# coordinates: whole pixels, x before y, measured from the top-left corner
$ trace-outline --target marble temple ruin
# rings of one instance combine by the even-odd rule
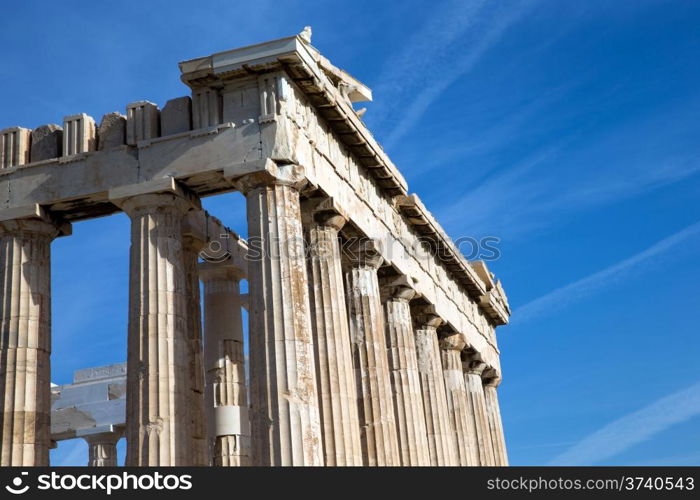
[[[49,465],[49,450],[58,440],[82,438],[90,444],[90,465],[116,465],[116,440],[125,436],[127,466],[260,465],[455,466],[508,465],[497,391],[502,377],[495,328],[508,322],[510,310],[502,287],[483,261],[468,261],[415,194],[367,128],[354,104],[372,99],[371,89],[335,66],[311,45],[308,28],[302,34],[181,62],[181,77],[192,95],[169,100],[162,108],[145,100],[126,105],[126,113],[109,113],[98,123],[86,114],[69,115],[62,122],[31,129],[16,127],[0,130],[0,315],[1,465]],[[124,211],[131,220],[127,364],[77,371],[72,385],[52,386],[50,378],[51,328],[51,242],[71,235],[71,223]],[[202,209],[200,198],[238,190],[246,197],[248,233],[244,240]],[[248,337],[244,340],[241,307],[248,308]],[[240,281],[248,280],[248,296],[241,295]]]

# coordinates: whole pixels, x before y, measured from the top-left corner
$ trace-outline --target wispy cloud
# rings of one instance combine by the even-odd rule
[[[540,132],[533,124],[552,107],[566,99],[576,84],[555,86],[544,91],[534,99],[521,102],[515,107],[505,112],[498,110],[497,119],[488,121],[486,127],[474,128],[465,138],[463,130],[454,126],[455,135],[446,137],[442,134],[435,138],[435,143],[412,144],[413,147],[424,149],[428,147],[432,153],[421,164],[420,171],[413,174],[434,177],[436,169],[444,170],[464,162],[466,157],[472,163],[479,162],[479,168],[460,172],[465,180],[465,184],[469,184],[469,174],[485,179],[490,173],[489,160],[503,150],[504,146],[515,140]]]
[[[564,137],[529,155],[507,169],[493,174],[476,187],[465,194],[442,206],[437,211],[443,224],[454,233],[463,234],[466,230],[470,236],[497,235],[502,238],[530,231],[534,225],[541,224],[543,219],[537,216],[541,206],[551,188],[550,183],[538,175],[543,166],[554,163],[560,153],[574,138]]]
[[[458,0],[450,2],[409,39],[397,56],[387,62],[386,69],[375,86],[377,96],[385,96],[372,113],[382,121],[378,124],[391,127],[384,142],[387,149],[397,143],[406,133],[412,129],[438,97],[459,78],[470,71],[488,50],[496,44],[507,29],[519,19],[534,2],[518,2],[504,6],[481,0],[468,2]]]
[[[644,441],[674,425],[684,422],[700,415],[700,382],[696,382],[694,385],[666,396],[647,406],[614,421],[588,436],[552,460],[549,465],[589,465],[598,463],[608,458],[618,455],[636,444]]]
[[[569,214],[635,197],[662,187],[693,177],[700,173],[700,149],[688,139],[685,125],[698,108],[698,101],[692,101],[682,108],[610,129],[591,140],[590,131],[598,126],[594,120],[585,127],[572,132],[562,133],[557,140],[548,143],[525,159],[495,173],[461,196],[437,209],[441,220],[450,230],[477,236],[491,234],[504,238],[513,238],[532,233],[535,229],[562,221]],[[679,144],[679,151],[668,151],[666,144]],[[670,129],[662,124],[670,122],[678,123],[680,128]],[[651,129],[655,135],[648,136]]]
[[[606,286],[611,285],[629,277],[632,273],[639,270],[656,258],[692,241],[700,236],[700,222],[697,222],[660,241],[648,248],[620,262],[579,280],[557,289],[516,309],[513,314],[513,322],[519,324],[535,319],[543,314],[555,311],[575,301],[583,298]]]

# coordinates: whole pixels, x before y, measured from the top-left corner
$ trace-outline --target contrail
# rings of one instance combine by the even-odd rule
[[[682,423],[700,414],[700,381],[687,388],[666,396],[647,406],[610,423],[593,433],[552,460],[549,465],[591,465],[618,454],[638,443],[646,440],[676,424]]]
[[[576,300],[584,297],[603,287],[620,280],[652,259],[670,251],[700,234],[700,220],[682,230],[660,241],[643,251],[607,268],[548,293],[516,309],[512,316],[515,323],[519,324],[533,319],[543,314],[564,306]]]

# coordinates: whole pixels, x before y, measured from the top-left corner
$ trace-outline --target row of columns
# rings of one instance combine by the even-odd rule
[[[202,242],[182,229],[186,213],[199,205],[196,199],[179,192],[137,195],[118,201],[131,220],[130,285],[127,382],[127,465],[431,465],[505,465],[507,461],[496,392],[497,378],[483,380],[485,364],[468,352],[460,334],[438,335],[441,319],[430,306],[410,307],[415,293],[406,279],[386,278],[380,283],[378,272],[383,259],[371,245],[355,245],[341,254],[338,233],[348,219],[327,200],[305,202],[303,223],[299,191],[305,180],[293,164],[235,180],[237,186],[247,197],[249,240],[262,242],[258,258],[249,260],[250,382],[247,402],[240,311],[239,274],[225,266],[196,266]],[[41,219],[0,222],[0,280],[2,284],[0,353],[2,402],[2,465],[48,465],[49,432],[50,272],[50,242],[58,233],[57,226]],[[205,350],[203,362],[200,317],[199,276],[204,282]]]

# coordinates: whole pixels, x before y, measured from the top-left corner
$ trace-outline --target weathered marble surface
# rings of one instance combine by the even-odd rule
[[[428,436],[421,389],[416,346],[409,301],[415,296],[415,292],[411,287],[400,284],[395,286],[392,282],[387,288],[388,297],[385,303],[386,321],[386,339],[393,394],[401,462],[402,466],[430,466],[430,456],[428,444]]]
[[[130,268],[130,289],[127,376],[127,460],[129,465],[160,466],[196,465],[199,460],[191,417],[192,405],[191,337],[187,288],[188,282],[183,244],[182,228],[184,215],[191,207],[190,202],[174,194],[136,195],[121,202],[132,221]]]
[[[364,465],[375,466],[393,466],[400,465],[399,447],[385,333],[385,321],[378,281],[377,271],[383,260],[374,247],[360,245],[347,250],[346,290],[355,375],[355,379],[358,390],[359,409]]]
[[[346,222],[345,217],[334,208],[328,199],[318,203],[313,199],[304,207],[308,221],[308,258],[311,313],[316,361],[316,373],[319,395],[319,403],[323,441],[324,461],[327,466],[362,465],[362,450],[360,438],[360,423],[358,414],[356,386],[345,296],[339,239],[339,231]]]
[[[430,464],[434,466],[453,466],[459,464],[455,432],[451,419],[440,359],[440,351],[438,341],[437,328],[443,322],[430,307],[420,307],[414,319],[418,368],[420,378],[426,421]]]
[[[49,465],[50,361],[51,342],[50,337],[51,308],[50,263],[50,243],[60,233],[54,224],[41,220],[17,220],[0,222],[0,283],[2,283],[0,307],[0,387],[2,391],[2,410],[0,414],[0,466],[18,466]]]
[[[250,352],[250,388],[252,459],[254,465],[323,465],[322,445],[312,332],[309,311],[309,295],[299,197],[299,190],[304,180],[294,166],[288,165],[262,175],[253,174],[237,178],[236,183],[239,189],[246,194],[249,237],[249,241],[255,241],[261,257],[249,261],[249,312],[251,337]]]

